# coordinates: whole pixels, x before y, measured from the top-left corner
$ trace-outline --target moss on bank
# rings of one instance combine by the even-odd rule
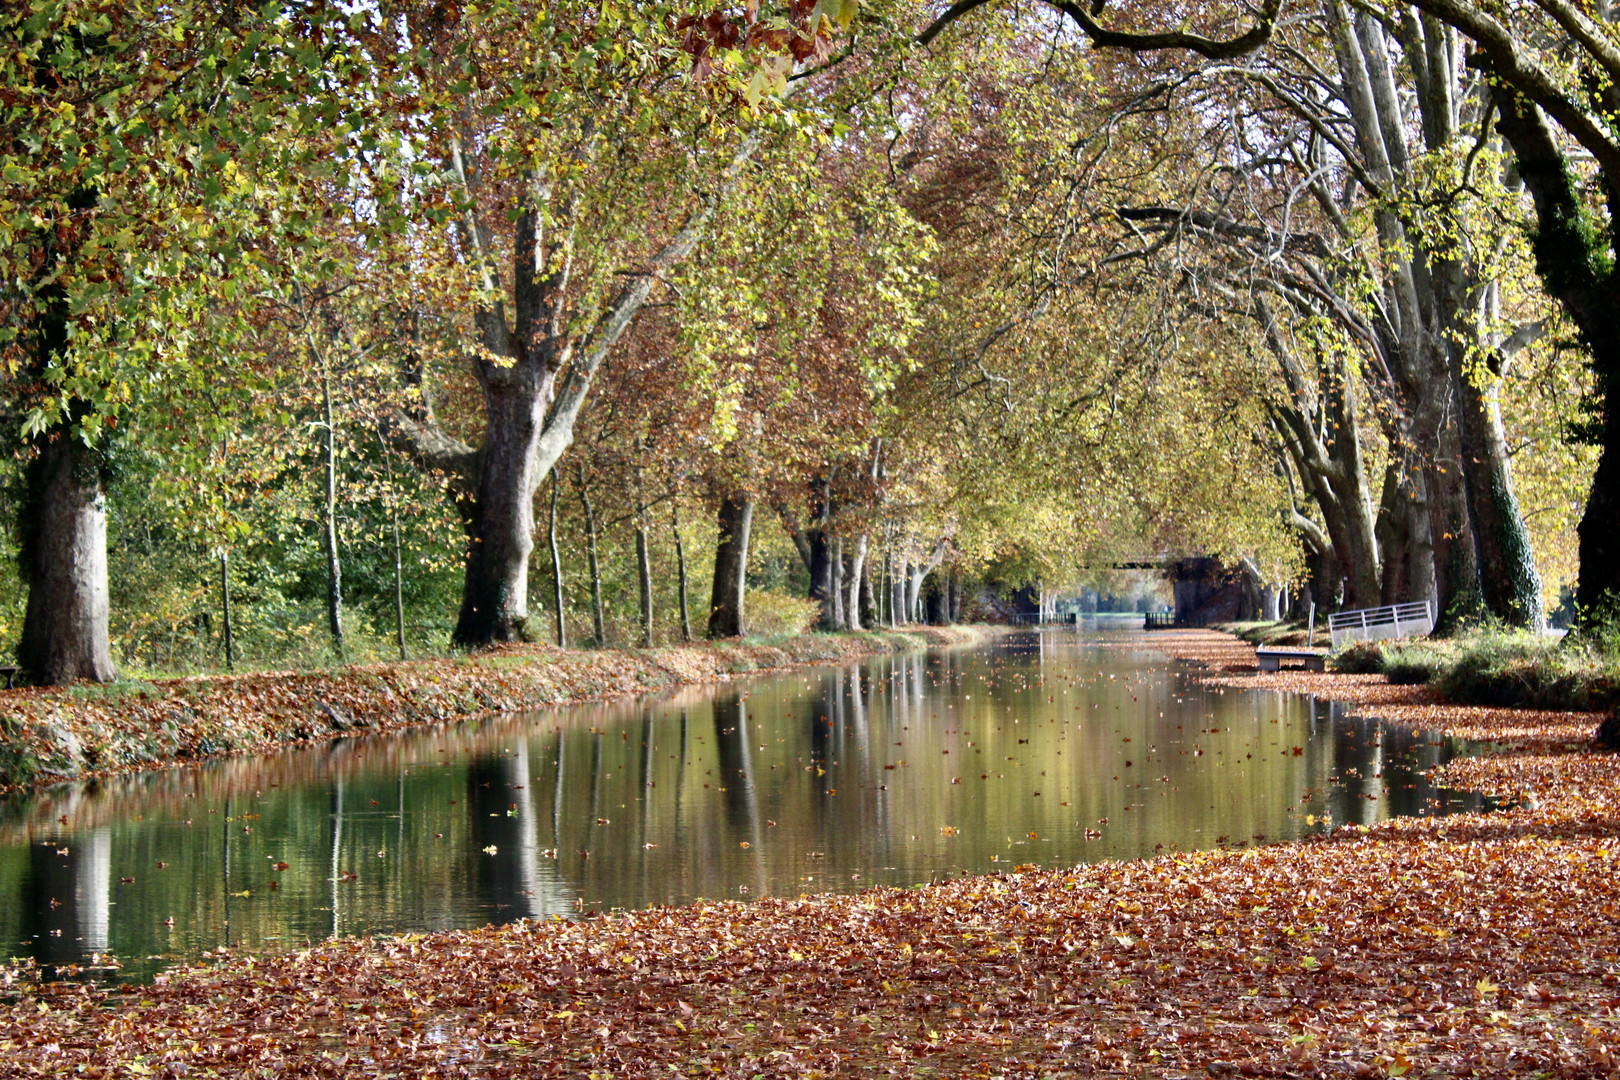
[[[971,627],[929,627],[898,631],[806,635],[768,640],[734,640],[635,650],[572,651],[539,645],[511,646],[449,658],[299,672],[285,671],[6,691],[0,700],[0,787],[28,786],[114,772],[167,766],[230,754],[265,752],[283,746],[419,724],[655,692],[679,685],[718,681],[759,672],[977,640],[990,631]]]

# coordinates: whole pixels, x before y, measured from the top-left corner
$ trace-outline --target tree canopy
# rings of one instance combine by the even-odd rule
[[[1613,138],[1603,120],[1619,68],[1604,7],[1514,4],[1535,34],[1509,33],[1498,9],[1459,3],[1198,5],[960,0],[798,0],[719,7],[682,1],[216,5],[27,0],[0,17],[13,48],[0,58],[0,342],[16,573],[4,582],[7,639],[39,682],[291,656],[474,646],[523,637],[635,641],[748,628],[747,607],[832,628],[982,614],[1009,588],[1076,589],[1110,565],[1212,554],[1319,608],[1430,599],[1449,622],[1484,616],[1535,627],[1578,590],[1580,617],[1597,618],[1620,586],[1608,549],[1620,493],[1611,372]]]

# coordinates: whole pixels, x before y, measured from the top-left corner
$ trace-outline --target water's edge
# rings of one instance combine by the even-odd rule
[[[355,666],[330,671],[280,672],[0,691],[0,792],[199,763],[235,755],[258,754],[370,732],[396,732],[420,725],[632,697],[798,667],[984,640],[998,628],[974,626],[801,635],[772,642],[700,642],[649,649],[561,650],[545,646],[513,646],[447,659]]]

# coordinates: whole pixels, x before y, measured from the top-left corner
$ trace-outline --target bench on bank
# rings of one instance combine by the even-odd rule
[[[1315,650],[1267,647],[1256,648],[1256,656],[1258,667],[1261,672],[1275,672],[1281,670],[1285,661],[1291,663],[1297,662],[1302,669],[1308,671],[1325,672],[1326,655]]]

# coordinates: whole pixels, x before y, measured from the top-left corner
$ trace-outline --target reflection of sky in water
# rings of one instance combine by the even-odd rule
[[[0,937],[12,955],[71,965],[111,952],[131,978],[220,946],[291,947],[337,934],[431,930],[601,909],[917,883],[947,875],[1150,855],[1159,850],[1250,843],[1438,808],[1421,773],[1455,748],[1377,724],[1347,719],[1339,708],[1274,693],[1199,688],[1153,653],[1095,645],[1061,632],[1017,637],[993,647],[897,657],[680,691],[666,697],[461,724],[35,793],[0,805]]]

